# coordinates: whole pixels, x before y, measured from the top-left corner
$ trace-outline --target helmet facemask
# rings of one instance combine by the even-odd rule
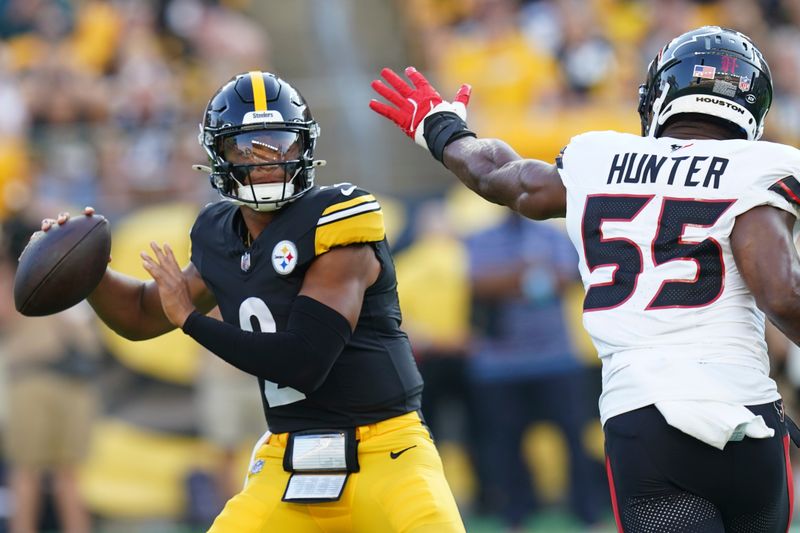
[[[212,178],[223,196],[238,204],[247,206],[257,211],[275,211],[300,196],[313,185],[313,163],[308,145],[309,132],[307,128],[272,128],[240,129],[219,135],[213,140],[214,168]]]

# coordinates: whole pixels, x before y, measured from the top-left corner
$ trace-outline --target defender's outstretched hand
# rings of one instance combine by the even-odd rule
[[[381,75],[389,85],[380,80],[374,80],[371,85],[374,90],[393,105],[388,105],[374,99],[368,104],[372,110],[392,121],[420,145],[431,150],[434,156],[441,161],[441,153],[437,154],[435,141],[442,131],[426,132],[426,120],[437,114],[446,113],[454,116],[463,127],[458,130],[474,135],[466,129],[466,110],[471,92],[471,86],[463,84],[458,91],[452,103],[445,101],[427,79],[413,67],[407,67],[405,73],[414,85],[409,84],[389,68],[382,69]],[[442,152],[447,143],[464,134],[454,137],[448,136],[445,143],[440,147]],[[448,127],[452,121],[448,121],[441,126]],[[450,134],[456,133],[448,128]]]

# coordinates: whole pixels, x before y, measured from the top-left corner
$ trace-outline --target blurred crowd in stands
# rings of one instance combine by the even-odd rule
[[[91,205],[111,220],[114,231],[112,255],[115,269],[145,279],[138,255],[151,239],[170,243],[184,262],[188,259],[188,232],[198,208],[215,198],[205,176],[190,169],[205,158],[196,140],[197,125],[210,93],[236,72],[273,69],[273,54],[299,54],[314,34],[298,27],[296,42],[273,43],[260,21],[269,11],[302,4],[313,17],[315,1],[241,0],[0,0],[0,298],[0,432],[3,436],[0,529],[22,532],[40,530],[84,531],[203,530],[244,478],[252,445],[266,429],[255,379],[226,366],[178,332],[138,344],[124,341],[93,321],[86,305],[52,317],[23,320],[10,305],[15,259],[43,217]],[[597,404],[600,386],[598,361],[580,326],[581,291],[574,254],[558,224],[521,220],[443,179],[439,193],[421,198],[378,189],[363,176],[357,184],[375,192],[384,205],[395,251],[403,318],[426,382],[423,410],[437,440],[449,479],[467,523],[520,531],[540,514],[555,509],[567,517],[559,526],[577,531],[610,523]],[[448,99],[463,81],[474,85],[469,124],[481,135],[502,137],[523,155],[552,161],[572,135],[595,128],[638,132],[637,90],[649,62],[670,38],[701,24],[718,24],[744,31],[758,43],[772,67],[776,95],[764,139],[800,146],[800,2],[787,0],[349,0],[355,9],[374,9],[377,3],[397,13],[408,63],[427,73]],[[790,405],[800,384],[800,355],[773,329],[769,332],[774,372]],[[348,176],[331,176],[318,172],[320,185],[346,181]],[[423,174],[394,177],[398,182],[427,179]],[[321,124],[325,134],[335,135],[335,124]],[[364,120],[377,130],[386,126],[381,120]],[[362,64],[365,79],[378,73]],[[310,71],[303,83],[315,83]]]

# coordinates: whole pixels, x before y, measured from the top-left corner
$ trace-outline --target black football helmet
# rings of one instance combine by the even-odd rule
[[[639,112],[644,136],[659,136],[668,119],[681,113],[699,113],[732,123],[739,127],[749,140],[758,140],[762,135],[765,117],[772,103],[773,89],[769,66],[750,38],[737,31],[716,26],[706,26],[688,32],[674,39],[663,48],[649,66],[646,81],[639,88]]]
[[[315,144],[320,131],[302,95],[286,81],[269,72],[253,71],[236,75],[218,90],[208,103],[200,129],[199,141],[209,155],[211,167],[195,166],[210,172],[211,185],[226,199],[259,211],[274,211],[305,194],[314,184],[314,167],[322,165],[325,161],[315,161],[313,157]]]

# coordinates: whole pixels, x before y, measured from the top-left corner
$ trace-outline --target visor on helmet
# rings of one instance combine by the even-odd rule
[[[267,129],[240,133],[224,137],[219,141],[221,145],[219,152],[226,161],[234,165],[257,165],[283,163],[300,159],[302,147],[300,131],[282,130],[271,130]]]
[[[302,136],[300,131],[260,129],[221,137],[219,141],[219,151],[224,159],[229,165],[229,172],[236,182],[236,186],[232,192],[238,200],[246,203],[257,210],[267,211],[276,209],[286,200],[291,199],[297,190],[303,190],[303,184],[294,184],[295,180],[303,168],[302,153]]]

